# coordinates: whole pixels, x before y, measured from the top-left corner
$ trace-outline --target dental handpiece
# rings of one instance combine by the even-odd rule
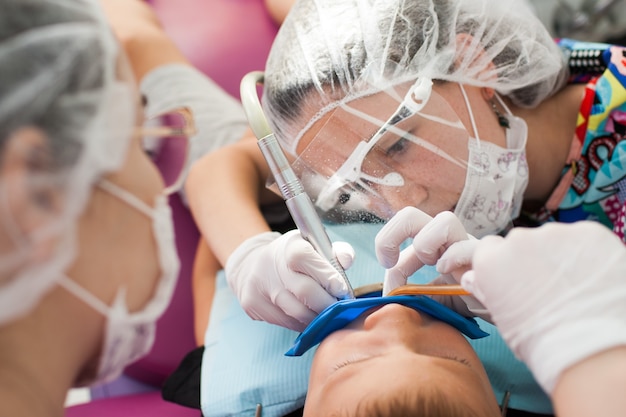
[[[268,164],[287,207],[302,237],[310,243],[318,253],[328,260],[335,269],[340,273],[348,288],[348,292],[344,299],[355,299],[354,291],[346,274],[333,252],[332,244],[309,196],[304,190],[302,184],[290,165],[274,135],[270,134],[258,140],[258,144]]]
[[[316,251],[326,259],[340,274],[348,288],[348,292],[343,299],[355,299],[354,292],[346,273],[334,254],[331,242],[311,200],[291,166],[271,129],[263,112],[258,95],[256,85],[264,82],[264,73],[260,71],[254,71],[245,75],[242,79],[240,87],[241,100],[250,126],[256,137],[262,153],[267,162],[288,209],[302,237],[310,243]]]

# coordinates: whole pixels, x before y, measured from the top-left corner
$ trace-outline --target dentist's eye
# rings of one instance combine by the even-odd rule
[[[408,145],[408,140],[404,137],[402,137],[388,148],[387,147],[386,152],[385,151],[386,156],[392,156],[396,155],[401,154],[406,150],[409,144]]]
[[[350,199],[350,194],[346,192],[339,194],[339,198],[338,202],[343,205],[347,203]]]

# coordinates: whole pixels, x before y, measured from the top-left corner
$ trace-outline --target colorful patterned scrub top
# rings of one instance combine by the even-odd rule
[[[583,220],[595,220],[612,229],[625,243],[626,191],[626,48],[607,44],[580,42],[562,38],[558,43],[569,57],[571,74],[570,83],[586,82],[585,95],[580,107],[575,135],[566,166],[562,174],[561,181],[541,212],[533,216],[539,222],[549,221],[572,222]]]

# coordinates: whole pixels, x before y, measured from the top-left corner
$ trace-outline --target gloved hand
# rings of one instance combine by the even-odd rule
[[[573,224],[548,224],[535,229],[513,229],[506,238],[491,236],[483,238],[476,246],[473,258],[473,270],[466,273],[461,280],[462,285],[487,307],[504,339],[516,355],[527,364],[544,390],[551,394],[562,372],[570,366],[596,353],[626,343],[626,246],[609,229],[595,222],[580,222]]]
[[[442,275],[433,281],[434,284],[459,284],[462,275],[471,267],[472,252],[477,241],[473,236],[467,234],[459,219],[451,212],[441,212],[433,218],[415,207],[405,207],[396,214],[378,233],[375,240],[375,250],[378,261],[387,269],[383,286],[383,294],[387,295],[392,290],[407,283],[407,278],[425,265],[436,265],[436,269]],[[490,321],[489,312],[472,296],[433,296],[432,298],[465,316],[478,316]],[[409,238],[413,238],[412,244],[400,252],[399,245]]]
[[[284,234],[273,232],[262,233],[246,240],[229,256],[225,268],[226,279],[246,313],[255,320],[261,320],[294,330],[301,331],[324,309],[348,293],[348,288],[340,275],[331,264],[315,251],[311,244],[302,238],[298,230],[292,230]],[[347,242],[335,242],[332,247],[339,262],[346,270],[351,265],[355,254],[353,249]]]

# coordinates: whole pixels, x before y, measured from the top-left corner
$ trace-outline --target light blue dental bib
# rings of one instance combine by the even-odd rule
[[[228,287],[223,272],[219,272],[209,325],[206,335],[201,377],[201,406],[204,417],[231,416],[254,416],[257,404],[263,404],[263,417],[281,417],[303,406],[307,389],[309,371],[316,347],[299,356],[289,357],[284,355],[294,344],[299,333],[281,327],[250,319],[241,308],[235,296]],[[503,399],[506,391],[510,391],[509,408],[549,414],[553,412],[549,399],[538,385],[525,365],[514,357],[493,325],[478,319],[480,327],[491,335],[480,339],[468,339],[484,365],[498,401]],[[347,272],[354,287],[380,282],[385,271],[375,260],[373,247],[374,237],[381,225],[326,225],[332,241],[344,240],[351,243],[357,254],[354,264]],[[427,283],[437,275],[433,268],[423,268],[409,280],[414,283]]]

